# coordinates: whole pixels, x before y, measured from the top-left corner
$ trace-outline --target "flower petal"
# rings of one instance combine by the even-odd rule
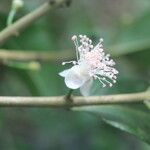
[[[67,86],[68,87],[72,89],[76,89],[80,87],[88,80],[88,76],[83,75],[81,72],[83,71],[81,67],[78,65],[73,66],[71,69],[70,68],[65,78],[65,82]]]
[[[90,91],[93,81],[93,79],[92,78],[88,80],[80,87],[80,91],[83,96],[89,96],[90,95]]]
[[[68,73],[70,69],[67,69],[59,73],[60,76],[65,77],[66,77],[66,76]]]

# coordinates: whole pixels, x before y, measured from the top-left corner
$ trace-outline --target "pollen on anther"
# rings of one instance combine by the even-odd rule
[[[65,62],[62,62],[62,65],[65,65]]]
[[[73,41],[75,41],[77,38],[76,34],[75,36],[74,34],[71,39]]]
[[[101,39],[98,41],[103,42],[103,38],[99,38]]]

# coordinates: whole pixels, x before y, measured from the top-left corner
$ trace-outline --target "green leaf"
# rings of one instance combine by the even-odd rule
[[[110,106],[93,106],[83,107],[73,108],[73,110],[80,111],[88,112],[94,114],[100,118],[101,118],[101,120],[110,125],[123,131],[125,131],[129,133],[134,135],[139,138],[150,144],[150,124],[149,126],[150,120],[150,112],[142,105],[136,105],[132,106],[132,107],[127,105],[123,106],[118,105],[116,106],[112,106],[108,105]]]

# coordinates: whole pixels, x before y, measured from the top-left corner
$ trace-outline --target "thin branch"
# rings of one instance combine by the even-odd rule
[[[43,61],[55,61],[69,59],[73,57],[73,52],[68,50],[64,50],[57,52],[56,51],[44,52],[28,51],[11,50],[0,49],[0,60],[8,60],[25,61],[38,61],[36,60]]]
[[[61,5],[65,2],[67,1],[65,0],[53,0],[46,2],[38,8],[33,11],[20,19],[0,32],[0,45],[2,45],[4,43],[10,38],[17,35],[23,30],[33,23],[38,19],[47,13],[48,11]]]
[[[66,96],[50,97],[6,97],[4,96],[0,97],[0,106],[15,107],[25,107],[23,106],[30,107],[43,107],[60,108],[65,107],[69,105],[69,107],[79,106],[96,105],[116,104],[131,103],[141,103],[145,101],[146,100],[150,100],[150,92],[148,91],[146,92],[135,93],[127,94],[120,94],[116,95],[100,96],[82,97],[81,96],[77,97],[72,97],[72,102],[70,103],[67,102],[66,98],[67,98]]]
[[[65,60],[73,58],[75,55],[74,56],[74,51],[70,49],[71,50],[63,50],[58,52],[58,51],[42,52],[30,50],[26,51],[20,50],[12,50],[0,49],[0,60],[11,60],[28,61],[34,61],[38,60],[43,61],[50,61]],[[123,44],[117,45],[112,46],[105,49],[108,49],[111,56],[116,57],[122,56],[125,55],[136,52],[144,50],[149,50],[150,46],[150,40],[140,40],[142,41],[137,41]]]

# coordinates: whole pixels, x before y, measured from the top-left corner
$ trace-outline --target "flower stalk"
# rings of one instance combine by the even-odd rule
[[[73,94],[73,89],[70,89],[67,95],[66,96],[66,100],[70,101],[71,100],[72,92]]]

